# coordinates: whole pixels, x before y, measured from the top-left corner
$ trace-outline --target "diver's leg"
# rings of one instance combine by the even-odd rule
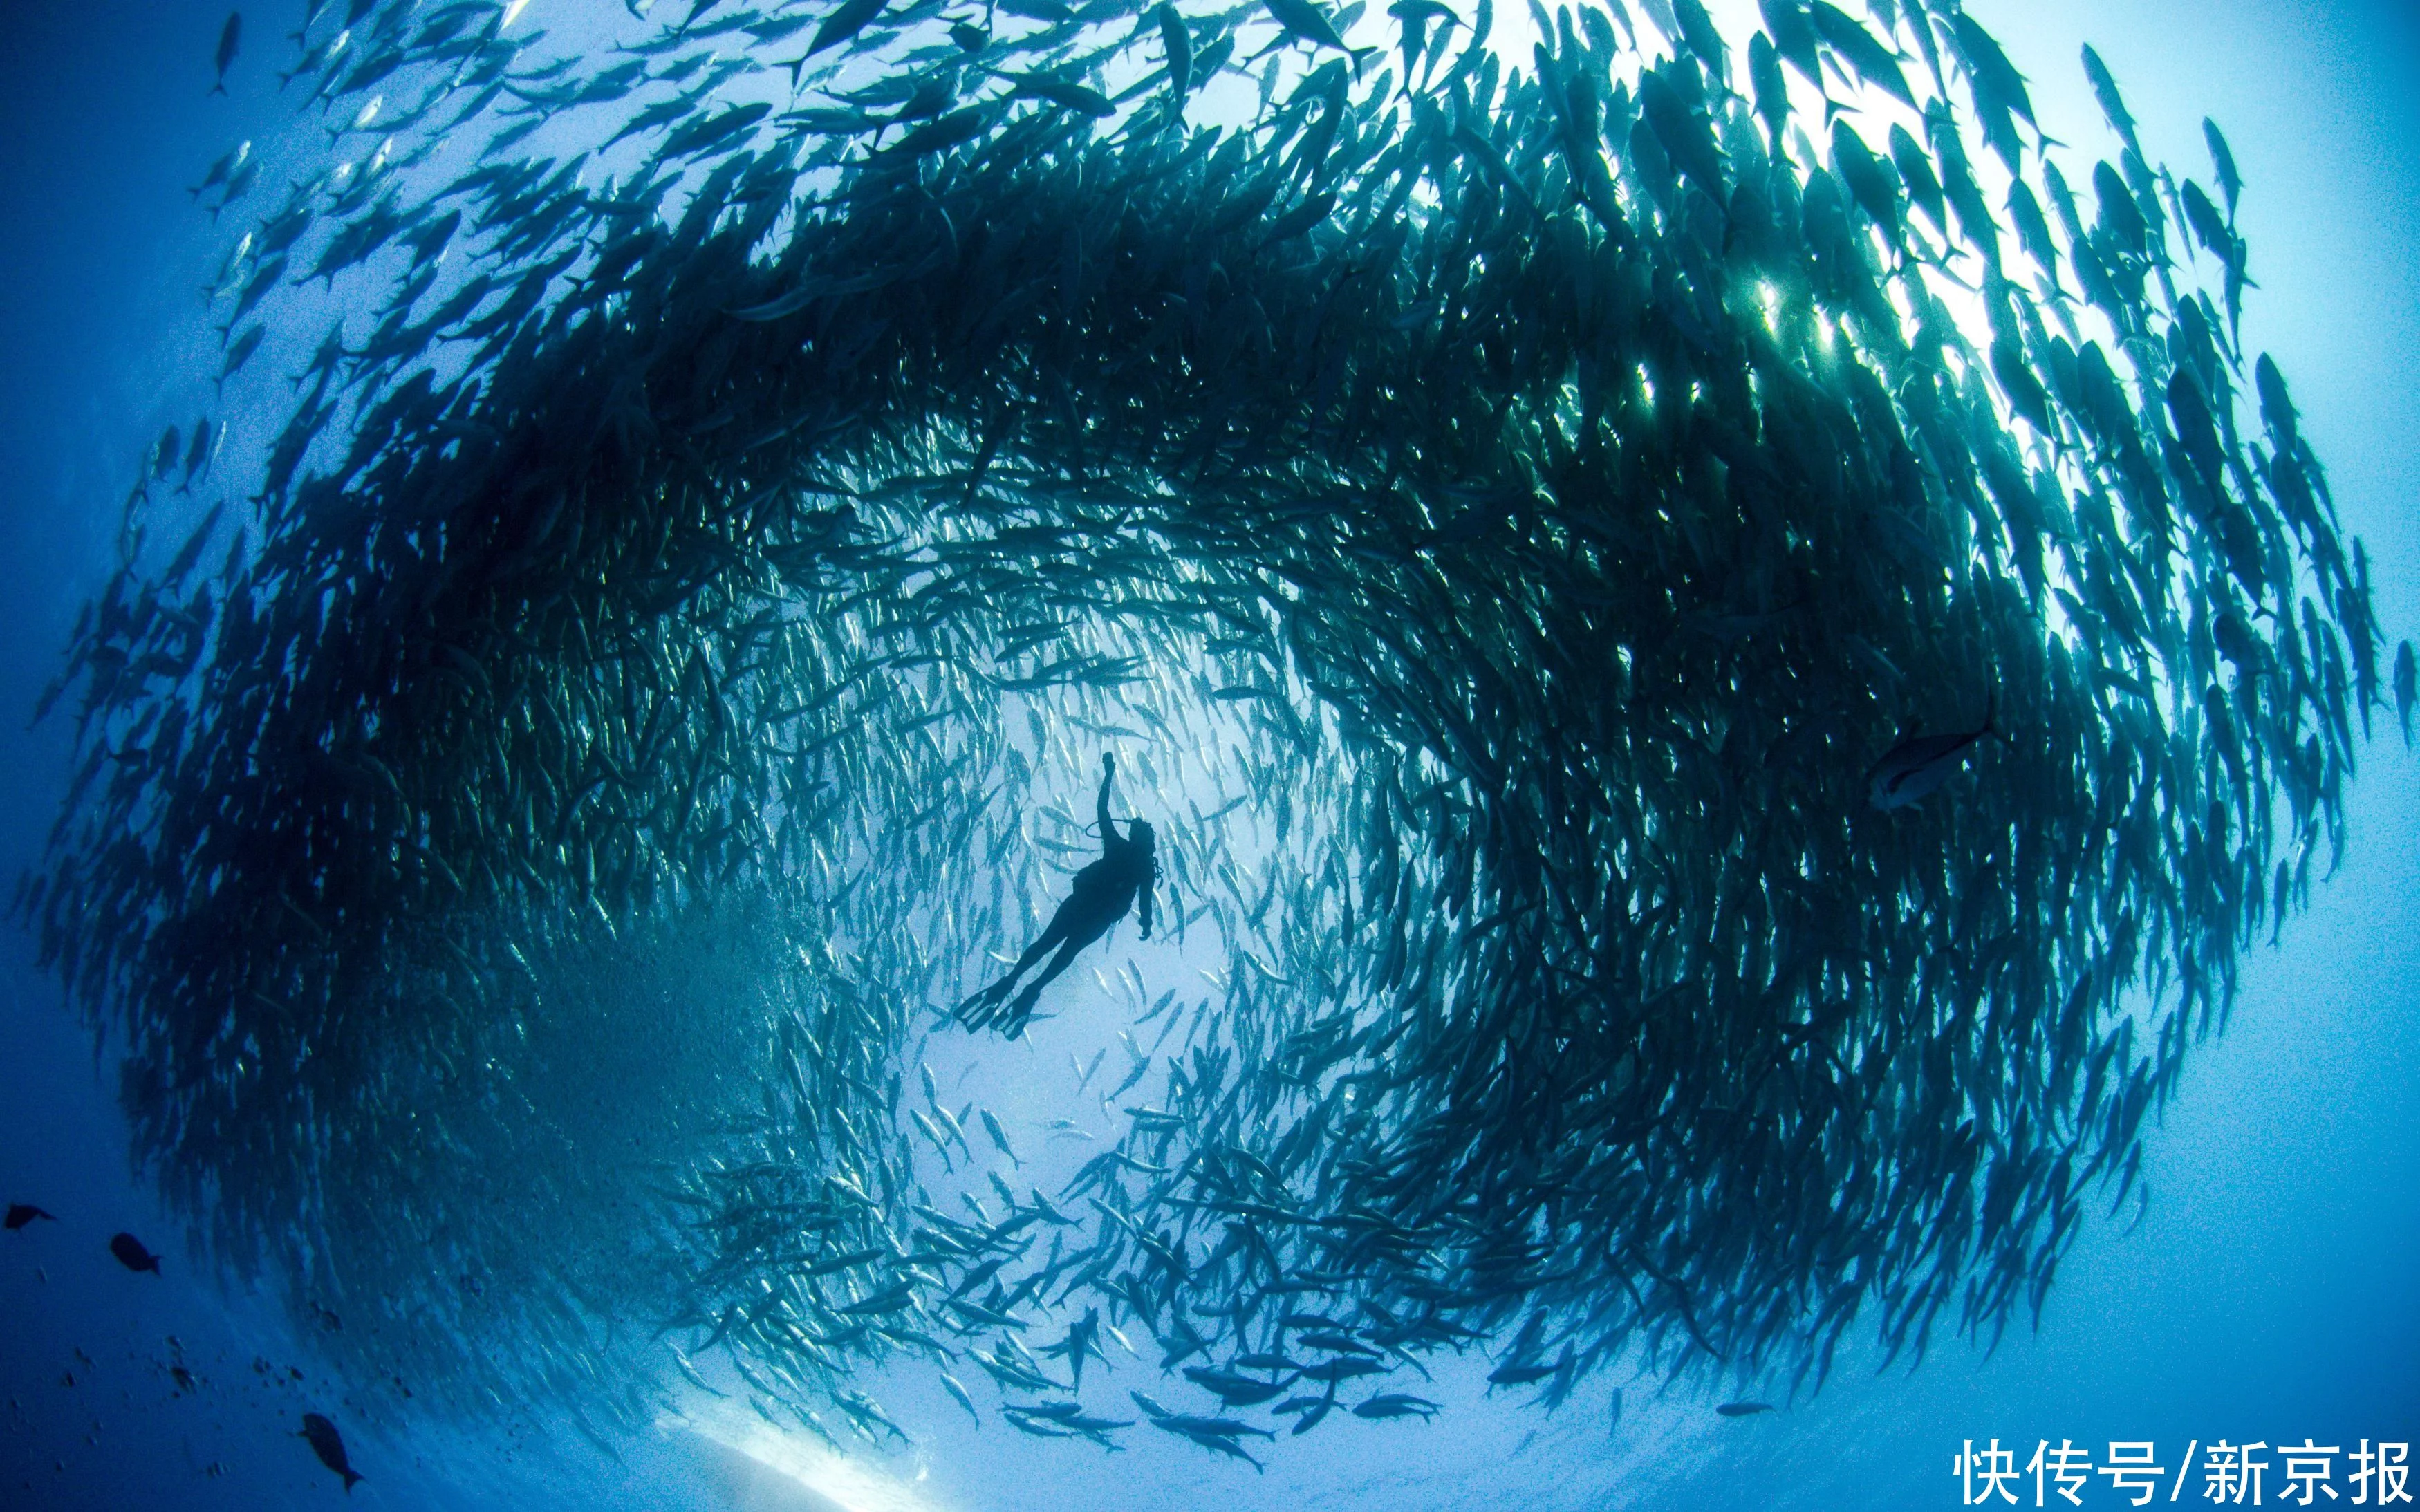
[[[1067,937],[1070,928],[1070,905],[1063,903],[1045,931],[1021,955],[1001,984],[1002,990]]]
[[[1066,941],[1071,929],[1071,901],[1062,905],[1041,935],[1019,958],[1012,969],[996,982],[979,991],[960,1005],[955,1016],[970,1027],[981,1027],[992,1018],[992,1011],[1006,998],[1019,977],[1051,949]]]
[[[1006,1016],[1004,1031],[1008,1038],[1016,1038],[1032,1011],[1044,986],[1066,970],[1084,948],[1096,940],[1104,930],[1088,937],[1067,939],[1046,968],[1020,991]]]

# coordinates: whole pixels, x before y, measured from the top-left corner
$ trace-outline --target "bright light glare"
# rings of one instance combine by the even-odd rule
[[[934,1504],[921,1496],[914,1487],[861,1459],[839,1452],[801,1433],[790,1434],[754,1417],[699,1417],[685,1422],[670,1421],[665,1427],[684,1428],[789,1478],[845,1512],[938,1512]]]

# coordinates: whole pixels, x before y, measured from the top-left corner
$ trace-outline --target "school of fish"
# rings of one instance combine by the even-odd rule
[[[523,12],[523,0],[309,0],[278,83],[303,120],[220,158],[193,192],[220,231],[221,412],[160,439],[126,501],[119,569],[89,604],[50,694],[78,757],[47,856],[15,906],[121,1067],[137,1153],[221,1268],[272,1286],[356,1381],[411,1382],[417,1411],[539,1410],[603,1437],[703,1391],[839,1443],[906,1436],[865,1382],[921,1359],[976,1420],[1105,1445],[1156,1429],[1239,1461],[1330,1419],[1429,1416],[1423,1360],[1470,1350],[1549,1408],[1614,1365],[1795,1395],[1856,1330],[1899,1358],[2036,1313],[2081,1223],[2142,1200],[2141,1137],[2195,1043],[2224,1023],[2242,952],[2279,928],[2340,853],[2359,738],[2384,709],[2411,738],[2413,650],[2388,644],[2282,373],[2237,339],[2250,272],[2232,156],[2212,125],[2211,187],[2144,160],[2116,81],[2086,52],[2119,159],[2062,171],[2014,67],[1955,0],[1773,0],[1739,52],[1695,0],[1532,1],[1533,53],[1508,56],[1490,4],[1138,0],[676,0]],[[1128,802],[1158,825],[1171,928],[1097,978],[1125,1004],[1119,1059],[1074,1066],[1098,1149],[943,1098],[926,1055],[988,1056],[946,1012],[1029,938],[1090,846],[1078,815],[1101,751],[1117,750]],[[221,85],[247,69],[230,16],[214,59]],[[311,1447],[353,1479],[324,1418]]]

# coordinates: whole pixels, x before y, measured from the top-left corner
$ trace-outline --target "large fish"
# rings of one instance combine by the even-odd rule
[[[120,1232],[112,1237],[108,1243],[109,1252],[124,1266],[131,1271],[161,1273],[160,1257],[148,1251],[139,1239],[130,1233]]]
[[[215,50],[214,58],[215,79],[210,93],[225,94],[225,75],[238,55],[240,39],[241,20],[240,12],[230,12],[224,24]]]
[[[1998,737],[1993,713],[1988,709],[1982,722],[1970,732],[1912,736],[1902,740],[1886,751],[1869,772],[1869,797],[1873,807],[1889,811],[1915,804],[1939,789],[1962,769],[1972,748],[1987,735]]]
[[[301,1436],[304,1437],[317,1457],[325,1467],[340,1475],[347,1493],[364,1477],[350,1467],[346,1447],[339,1431],[330,1419],[317,1412],[307,1412],[302,1415]]]

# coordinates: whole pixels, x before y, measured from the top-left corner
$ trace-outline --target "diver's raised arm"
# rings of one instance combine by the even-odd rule
[[[1115,825],[1109,805],[1110,791],[1114,774],[1114,756],[1105,752],[1102,761],[1104,774],[1097,797],[1097,819],[1105,852],[1114,847],[1123,838]]]

